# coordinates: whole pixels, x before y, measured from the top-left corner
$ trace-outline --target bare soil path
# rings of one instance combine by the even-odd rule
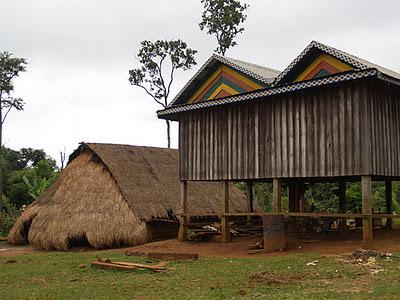
[[[292,240],[288,240],[288,249],[282,252],[267,253],[249,254],[248,246],[260,241],[262,238],[234,238],[231,243],[223,244],[215,242],[179,242],[175,239],[153,242],[133,247],[112,249],[108,250],[112,252],[125,253],[126,251],[144,253],[152,252],[173,253],[188,253],[192,254],[197,253],[201,257],[217,257],[234,258],[279,256],[294,253],[318,253],[324,255],[347,255],[362,247],[361,237],[360,233],[353,233],[344,238],[333,240],[310,240],[306,241]],[[381,252],[400,253],[400,228],[392,231],[380,231],[375,234],[375,243],[373,249]],[[45,251],[36,249],[29,245],[21,246],[13,246],[6,243],[8,242],[0,242],[0,256],[13,256]],[[71,248],[72,252],[94,252],[98,250],[91,248],[81,248]]]

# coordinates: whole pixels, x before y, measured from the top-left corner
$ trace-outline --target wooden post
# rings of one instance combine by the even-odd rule
[[[178,241],[182,242],[183,241],[187,240],[187,227],[188,219],[187,215],[188,211],[187,196],[187,181],[182,181],[181,184],[181,198],[182,210],[183,216],[181,216],[180,221],[180,225],[178,233]]]
[[[295,183],[293,182],[289,182],[288,185],[288,190],[289,212],[295,212],[295,194],[296,190],[295,187]]]
[[[221,243],[226,243],[230,242],[229,216],[222,216],[221,219]],[[229,213],[229,182],[226,180],[222,182],[222,186],[224,206],[224,213]]]
[[[253,187],[253,183],[251,182],[246,182],[247,201],[247,212],[254,212]],[[247,224],[250,225],[251,223],[251,216],[247,216]]]
[[[371,176],[362,176],[361,182],[362,188],[362,214],[372,214],[372,192],[371,185],[372,181]],[[373,240],[373,228],[372,217],[368,217],[363,219],[363,247],[368,248],[372,246]]]
[[[273,212],[281,212],[281,182],[279,178],[274,178],[273,181],[273,202],[272,204]]]
[[[386,201],[386,213],[388,214],[392,214],[393,212],[392,192],[392,181],[390,180],[386,180],[385,183]],[[392,219],[390,219],[388,218],[386,222],[386,229],[392,229]]]
[[[340,180],[339,183],[339,213],[346,213],[347,209],[346,196],[346,183],[344,180]],[[339,227],[341,231],[346,230],[347,226],[346,225],[346,220],[345,218],[339,220]]]
[[[295,183],[291,181],[289,181],[288,184],[288,206],[289,212],[295,212],[295,196],[296,192]],[[296,230],[296,219],[295,217],[291,217],[289,220],[288,225],[288,233],[291,234],[295,234]]]
[[[247,212],[254,212],[253,195],[253,184],[252,182],[248,182],[246,183],[247,199]]]

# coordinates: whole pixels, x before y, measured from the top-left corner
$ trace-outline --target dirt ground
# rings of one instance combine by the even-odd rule
[[[36,249],[29,245],[19,246],[15,246],[11,245],[4,241],[3,241],[1,242],[0,243],[0,257],[3,256],[9,256],[22,255],[30,253],[40,251]]]
[[[134,247],[113,249],[108,251],[124,252],[128,251],[133,252],[146,253],[151,252],[174,253],[197,253],[201,257],[220,257],[233,258],[237,257],[274,256],[285,255],[293,253],[303,253],[307,252],[318,253],[324,255],[347,255],[362,247],[362,241],[361,232],[356,233],[350,233],[345,236],[329,240],[288,240],[288,248],[283,252],[265,253],[249,254],[248,246],[261,241],[261,237],[245,238],[234,238],[231,243],[223,244],[216,242],[179,242],[175,239],[154,242]],[[379,231],[374,233],[374,243],[371,248],[381,252],[400,253],[400,229],[389,231]],[[24,246],[14,246],[10,245],[5,242],[0,242],[0,256],[11,256],[27,254],[41,251],[28,245]],[[75,252],[90,251],[96,251],[95,249],[89,248],[75,248],[70,250]]]
[[[176,240],[169,240],[150,243],[130,248],[130,251],[144,252],[187,253],[198,253],[200,257],[224,257],[231,258],[238,257],[269,256],[284,255],[292,253],[301,253],[308,252],[319,253],[325,255],[330,255],[351,254],[357,249],[362,247],[362,240],[361,233],[350,233],[345,237],[334,240],[288,240],[288,249],[282,252],[266,253],[249,254],[248,246],[259,242],[262,238],[234,238],[231,243],[223,244],[215,242],[179,242]],[[390,232],[384,231],[375,232],[375,240],[372,248],[380,252],[400,253],[400,228]]]

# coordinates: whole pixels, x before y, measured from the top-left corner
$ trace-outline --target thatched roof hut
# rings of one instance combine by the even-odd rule
[[[173,149],[106,144],[83,143],[71,156],[68,164],[55,183],[20,216],[7,238],[9,242],[15,244],[29,243],[38,248],[67,250],[76,241],[86,241],[95,248],[106,248],[121,245],[135,245],[147,242],[158,233],[151,226],[153,220],[174,220],[180,211],[180,193],[178,163],[178,151]],[[189,210],[190,214],[210,214],[223,211],[219,183],[202,183],[189,185],[191,199]],[[246,211],[246,196],[233,186],[230,191],[232,211],[241,212]]]

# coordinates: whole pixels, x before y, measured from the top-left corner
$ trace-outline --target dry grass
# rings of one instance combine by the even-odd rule
[[[71,156],[69,164],[54,184],[22,214],[10,232],[8,239],[11,244],[22,244],[26,242],[26,235],[30,244],[41,249],[50,249],[67,250],[74,241],[87,240],[90,245],[96,248],[107,248],[122,245],[132,246],[144,243],[151,239],[151,234],[146,221],[159,218],[168,219],[181,213],[181,206],[177,150],[157,148],[107,144],[82,144]],[[188,186],[189,214],[207,214],[218,213],[222,211],[221,187],[219,183],[193,183]],[[244,212],[246,208],[246,197],[233,185],[230,191],[230,206],[232,212]]]
[[[86,239],[90,245],[96,248],[105,248],[120,245],[135,245],[143,243],[149,240],[149,234],[145,222],[136,217],[122,197],[118,187],[107,171],[102,165],[95,162],[89,153],[83,153],[69,164],[58,180],[58,188],[54,191],[50,190],[27,210],[17,222],[11,231],[8,238],[9,242],[16,244],[23,242],[24,232],[24,224],[31,222],[28,237],[29,243],[36,247],[44,249],[52,249],[67,250],[72,241]]]
[[[141,219],[148,220],[154,218],[168,218],[168,210],[178,215],[181,211],[179,172],[179,155],[178,150],[174,149],[108,144],[89,144],[82,144],[83,149],[89,149],[97,155],[109,170],[120,188],[123,195],[136,215]],[[197,215],[222,212],[222,188],[220,183],[210,182],[188,182],[188,192],[189,214]],[[244,194],[238,190],[235,186],[231,185],[230,194],[230,208],[232,212],[246,212],[246,199]]]

